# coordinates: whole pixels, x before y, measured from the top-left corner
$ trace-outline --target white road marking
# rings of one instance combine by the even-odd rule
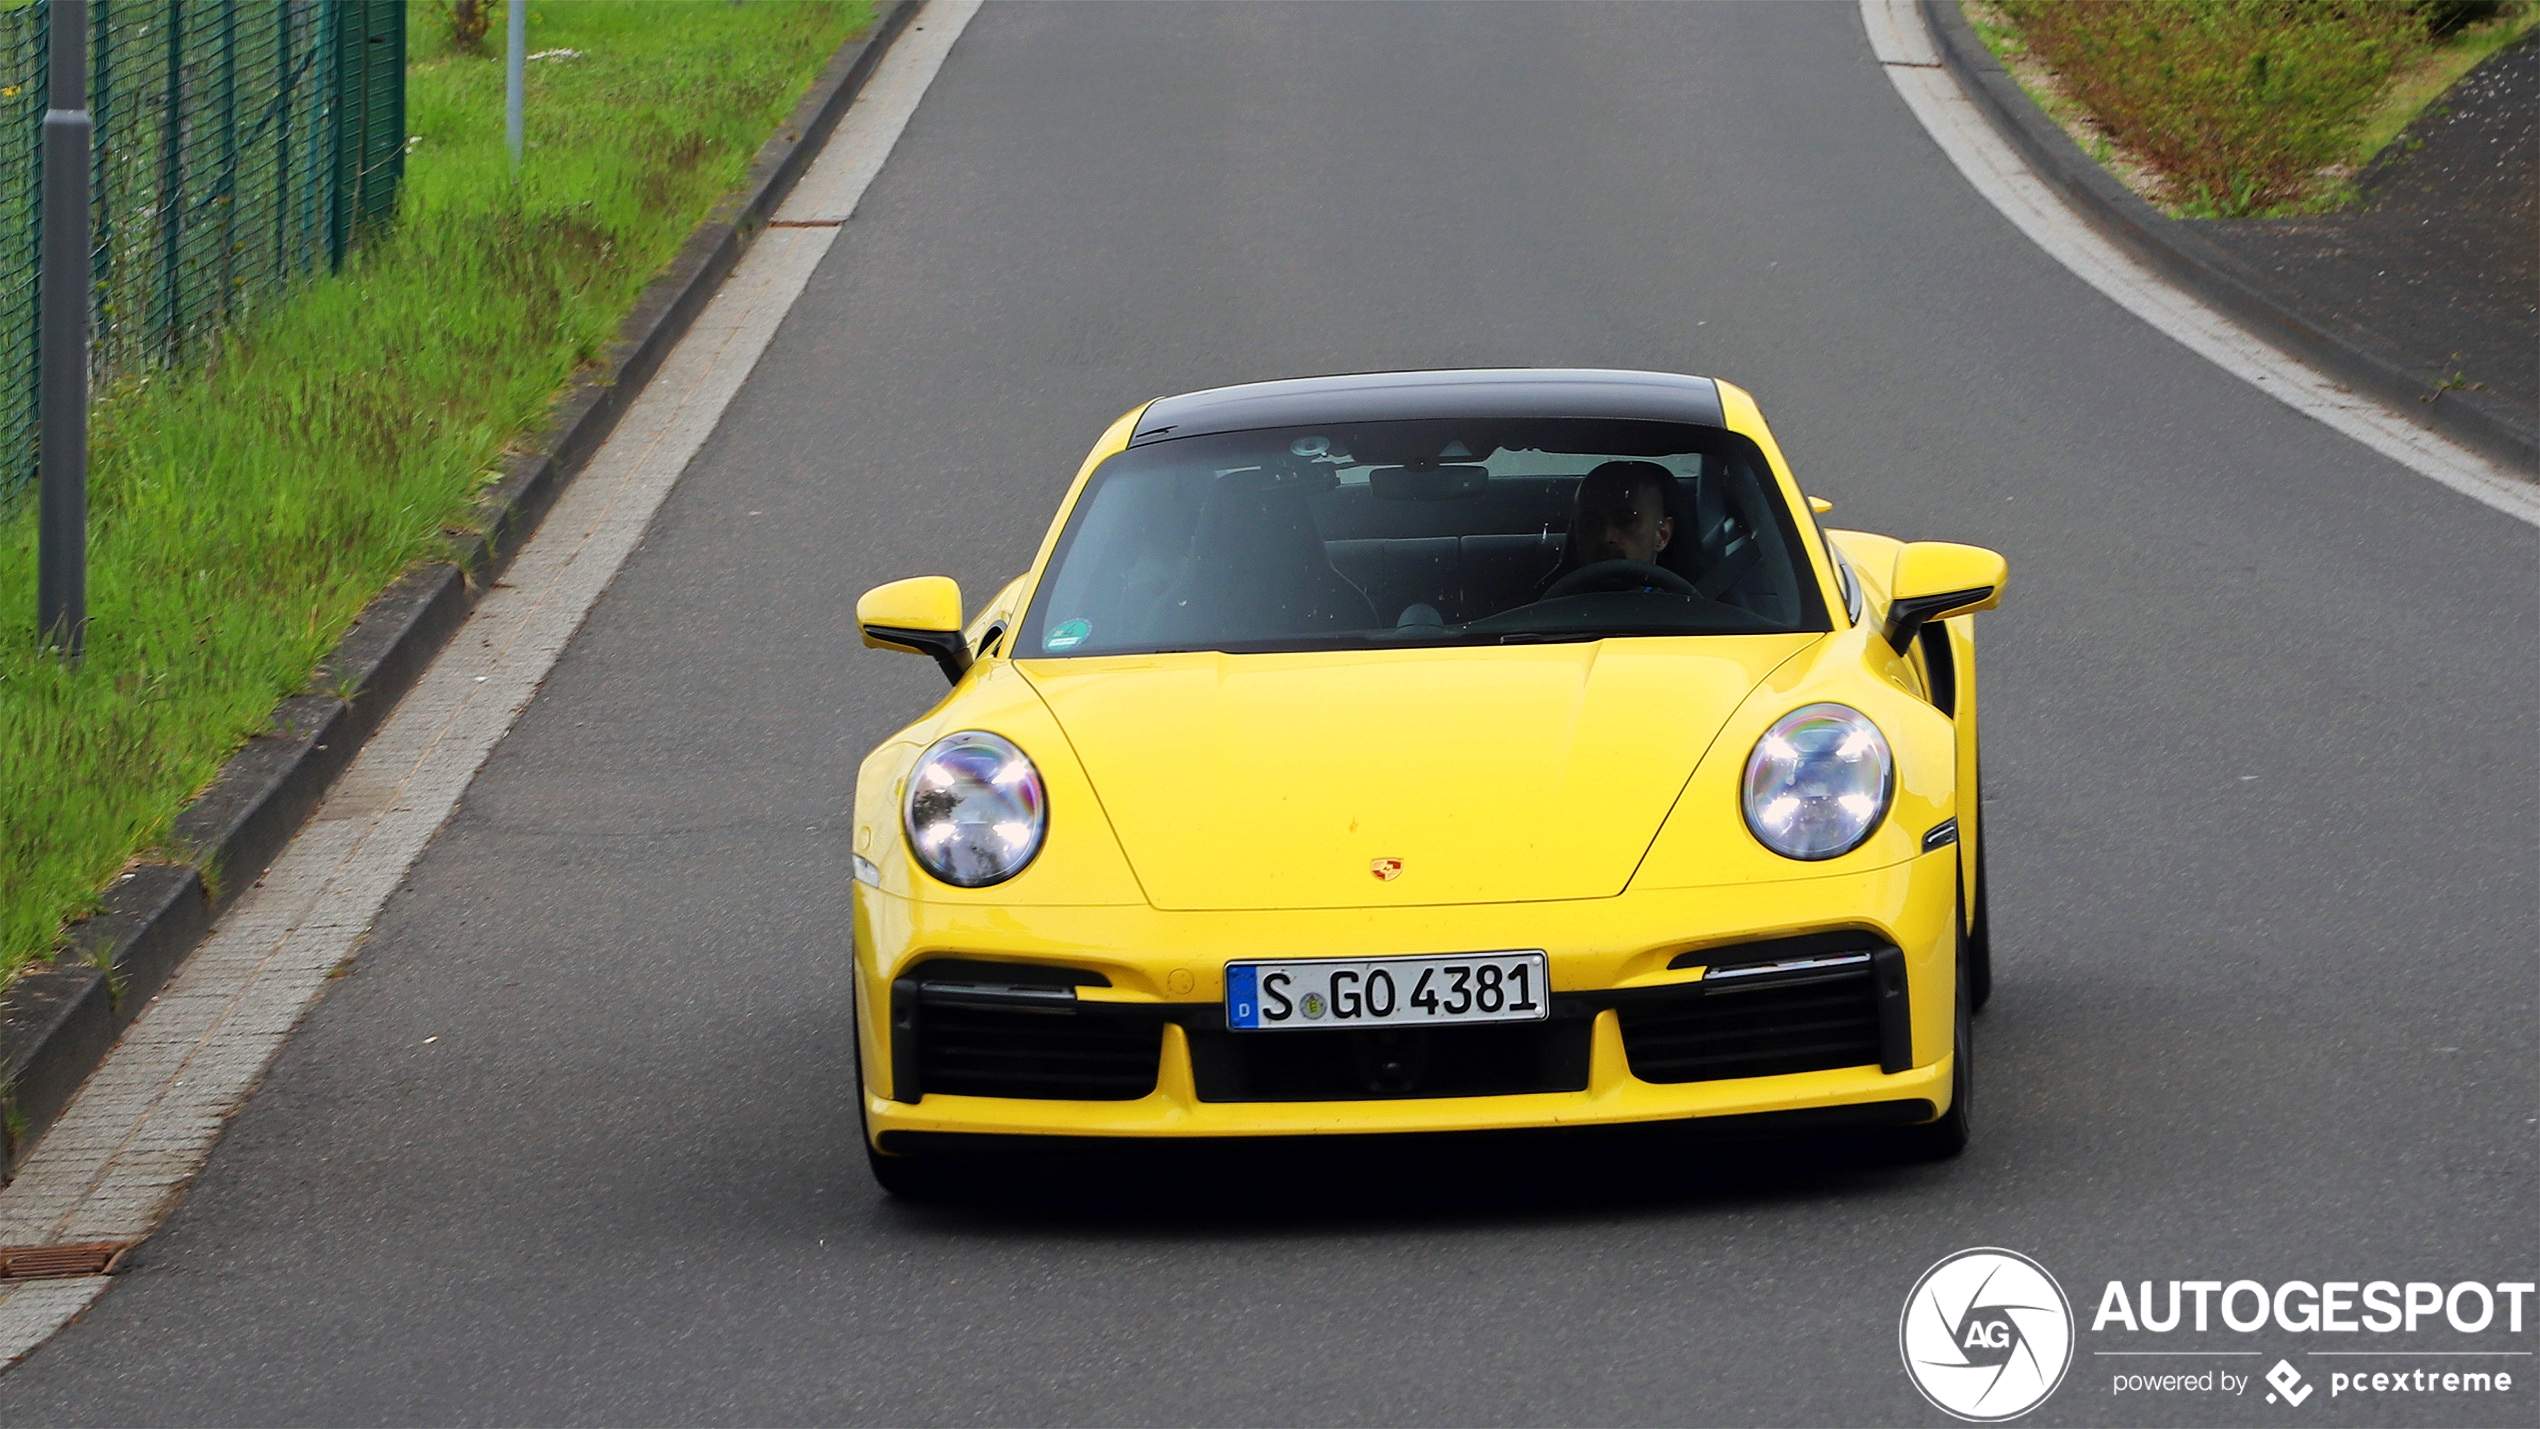
[[[752,369],[840,229],[835,224],[764,231],[540,529],[258,883],[245,894],[124,1035],[0,1196],[0,1246],[140,1238],[152,1232],[297,1024],[451,812],[490,751],[510,729]],[[896,42],[778,216],[789,221],[849,218],[979,1],[934,0]],[[110,1281],[97,1277],[11,1286],[0,1298],[0,1363],[14,1362],[83,1310]]]
[[[893,47],[819,157],[779,210],[778,222],[839,222],[851,218],[865,191],[880,170],[953,45],[977,11],[982,0],[933,0]]]
[[[2289,356],[2172,284],[2101,235],[2028,167],[1947,69],[1913,0],[1860,0],[1861,16],[1872,48],[1896,88],[1934,140],[1976,190],[2037,245],[2099,291],[2166,335],[2274,398],[2445,487],[2529,523],[2540,525],[2540,488],[2505,465],[2426,429]]]

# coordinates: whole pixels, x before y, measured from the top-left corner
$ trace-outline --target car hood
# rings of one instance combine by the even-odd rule
[[[1719,728],[1766,674],[1822,636],[1803,634],[1617,640],[1533,646],[1231,656],[1202,653],[1021,662],[1074,748],[1150,902],[1170,910],[1364,907],[1605,897],[1620,893]]]

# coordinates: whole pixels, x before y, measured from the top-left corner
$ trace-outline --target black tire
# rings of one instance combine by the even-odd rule
[[[1974,1079],[1970,938],[1963,920],[1958,927],[1958,971],[1954,1021],[1952,1094],[1950,1108],[1935,1121],[1902,1129],[1906,1154],[1915,1160],[1937,1161],[1955,1158],[1962,1153],[1971,1138]]]
[[[899,1199],[922,1202],[939,1201],[949,1193],[942,1166],[924,1156],[885,1154],[874,1148],[868,1138],[866,1146],[869,1167],[874,1178],[889,1195]]]

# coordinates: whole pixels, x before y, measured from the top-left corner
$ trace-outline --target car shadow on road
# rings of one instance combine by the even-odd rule
[[[1914,1159],[1900,1143],[1875,1133],[1809,1137],[1731,1138],[1669,1126],[1416,1136],[1283,1137],[1241,1142],[1066,1147],[1017,1156],[947,1161],[938,1193],[925,1202],[898,1201],[885,1213],[953,1234],[1072,1229],[1103,1234],[1174,1235],[1318,1230],[1401,1221],[1547,1224],[1862,1198],[1918,1188],[1949,1171]]]

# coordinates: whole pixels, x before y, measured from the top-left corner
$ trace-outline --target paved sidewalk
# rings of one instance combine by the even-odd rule
[[[2488,57],[2434,104],[2360,180],[2363,202],[2342,212],[2297,219],[2193,221],[2193,230],[2327,312],[2381,335],[2403,362],[2438,380],[2456,373],[2511,405],[2524,422],[2540,426],[2540,228],[2540,33]]]

